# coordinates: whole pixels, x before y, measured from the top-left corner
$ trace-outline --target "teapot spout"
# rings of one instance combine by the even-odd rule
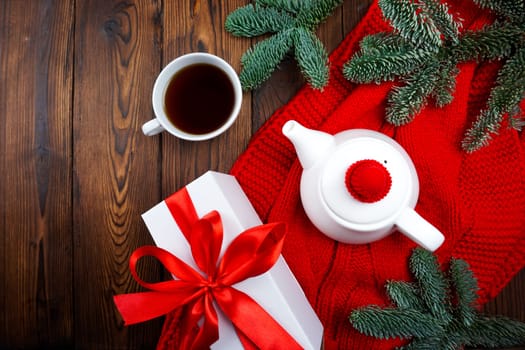
[[[293,119],[284,124],[281,132],[291,141],[295,148],[298,157],[301,164],[304,169],[308,169],[328,155],[331,150],[336,149],[335,140],[333,136],[327,133],[306,128]]]

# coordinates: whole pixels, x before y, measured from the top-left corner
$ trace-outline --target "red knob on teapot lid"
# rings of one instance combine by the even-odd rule
[[[355,162],[351,165],[346,172],[345,179],[346,188],[352,196],[360,202],[371,203],[376,202],[384,198],[390,190],[392,184],[392,180],[389,172],[381,163],[375,160],[367,159]]]

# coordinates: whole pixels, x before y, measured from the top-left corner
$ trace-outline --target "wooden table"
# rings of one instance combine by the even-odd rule
[[[241,55],[254,41],[233,37],[222,29],[226,15],[249,0],[134,0],[120,1],[98,0],[1,0],[0,5],[0,220],[0,348],[21,348],[58,347],[82,349],[153,349],[160,333],[161,320],[125,328],[112,303],[112,295],[140,290],[128,272],[128,258],[133,250],[152,241],[140,217],[142,213],[170,194],[210,169],[227,172],[255,132],[277,108],[285,104],[304,83],[293,60],[285,61],[267,84],[252,93],[245,93],[240,118],[227,133],[210,141],[191,143],[165,135],[145,137],[140,126],[152,117],[151,94],[154,79],[164,65],[181,54],[197,51],[214,53],[229,61],[239,72]],[[353,27],[366,10],[370,0],[347,0],[318,31],[323,41],[331,51]],[[523,271],[485,310],[491,314],[500,313],[525,321],[525,275]],[[163,278],[163,273],[157,264],[141,264],[140,274],[152,282]]]

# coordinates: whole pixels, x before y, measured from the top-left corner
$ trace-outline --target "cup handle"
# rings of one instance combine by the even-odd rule
[[[405,208],[397,220],[396,225],[401,232],[424,248],[432,252],[440,247],[444,240],[443,234],[435,227],[419,215],[416,211],[411,208]]]
[[[156,118],[151,120],[150,120],[142,125],[142,129],[143,133],[147,136],[152,136],[157,134],[165,130],[163,126],[159,123],[159,122]]]

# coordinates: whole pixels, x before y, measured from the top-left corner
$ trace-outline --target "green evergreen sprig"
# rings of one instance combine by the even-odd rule
[[[246,90],[255,89],[268,79],[287,54],[292,51],[303,74],[310,85],[315,88],[320,89],[328,83],[329,71],[328,54],[325,47],[314,32],[317,26],[324,21],[344,0],[258,0],[251,4],[237,9],[229,14],[225,22],[225,29],[233,35],[245,37],[255,37],[265,34],[270,34],[270,36],[259,42],[245,52],[241,59],[242,69],[240,73],[241,86]]]
[[[475,3],[482,8],[486,8],[491,10],[495,12],[499,15],[513,22],[522,22],[525,18],[525,6],[522,0],[513,1],[503,0],[474,0]]]
[[[525,1],[483,0],[474,0],[480,7],[489,9],[495,12],[505,20],[494,23],[494,27],[500,31],[507,31],[506,35],[499,36],[496,40],[500,42],[501,52],[494,58],[506,58],[506,62],[499,72],[496,85],[492,90],[488,100],[486,109],[482,110],[473,126],[469,129],[463,142],[463,147],[468,150],[474,150],[488,144],[492,134],[496,134],[503,121],[505,113],[509,116],[509,125],[519,130],[523,125],[523,112],[519,105],[521,101],[525,96]]]
[[[490,135],[497,132],[499,127],[503,121],[503,117],[506,113],[510,115],[510,125],[520,129],[519,120],[522,119],[522,112],[519,106],[520,102],[525,96],[525,45],[514,54],[508,58],[505,64],[500,71],[496,82],[496,86],[492,89],[491,94],[487,102],[487,108],[482,110],[473,127],[469,129],[463,142],[463,147],[469,150],[479,148],[487,144],[490,139]],[[513,120],[518,120],[518,124],[513,124]]]
[[[435,50],[443,44],[443,39],[451,39],[456,41],[459,33],[458,30],[459,25],[448,12],[447,6],[436,1],[430,0],[411,1],[401,0],[379,0],[378,4],[387,20],[389,20],[399,35],[406,40],[413,43],[418,46],[424,46],[430,50]]]
[[[452,101],[459,63],[472,60],[483,61],[499,59],[505,61],[487,103],[486,109],[481,111],[474,125],[467,132],[462,144],[465,151],[474,151],[486,145],[494,134],[498,132],[504,120],[504,115],[509,115],[509,125],[518,128],[524,126],[523,113],[518,105],[525,96],[525,62],[524,58],[525,42],[525,1],[491,0],[474,0],[478,6],[494,11],[500,18],[493,24],[476,31],[466,31],[460,34],[461,22],[451,15],[447,5],[437,0],[379,0],[379,5],[386,19],[389,20],[394,29],[392,33],[380,33],[365,37],[362,41],[360,52],[344,65],[343,72],[347,79],[359,83],[397,81],[402,84],[394,87],[389,96],[386,117],[387,121],[395,125],[402,125],[411,121],[428,103],[431,97],[440,108]]]
[[[414,349],[461,349],[465,346],[478,347],[508,347],[525,345],[525,324],[505,317],[481,315],[477,310],[476,305],[478,285],[467,263],[460,259],[451,259],[448,274],[443,273],[437,259],[432,253],[420,248],[416,248],[410,258],[409,268],[414,277],[415,282],[389,281],[386,286],[386,291],[393,305],[383,308],[373,305],[354,310],[350,316],[350,323],[361,333],[381,339],[399,338],[411,340],[409,344],[401,348],[405,350]]]

